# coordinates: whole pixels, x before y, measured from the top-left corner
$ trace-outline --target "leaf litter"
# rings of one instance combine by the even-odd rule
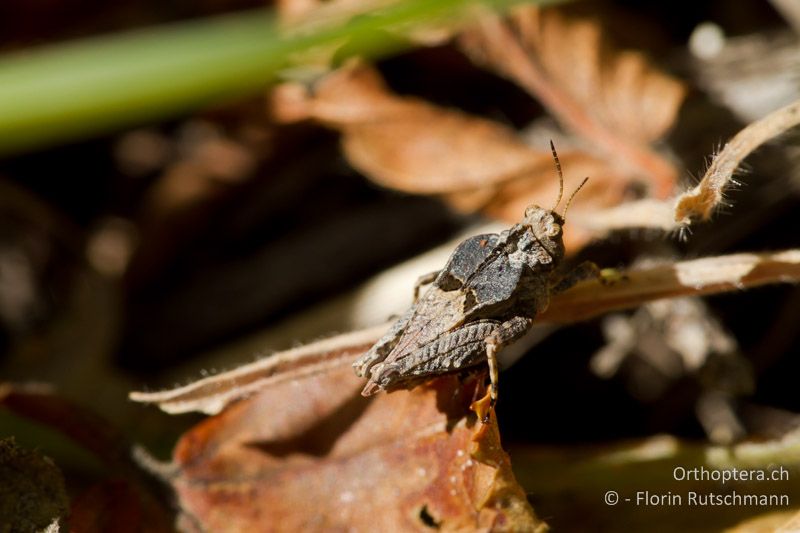
[[[187,523],[197,522],[214,531],[243,531],[268,523],[267,529],[278,531],[323,530],[365,530],[419,531],[428,529],[487,531],[535,531],[544,529],[515,480],[507,456],[500,445],[497,424],[483,425],[468,410],[479,381],[464,384],[452,375],[403,394],[382,395],[373,402],[358,395],[361,384],[347,364],[335,369],[272,386],[204,421],[182,437],[174,453],[179,472],[172,481]]]
[[[501,447],[495,417],[483,426],[471,410],[487,408],[475,401],[479,379],[446,376],[410,390],[380,395],[371,402],[357,395],[361,382],[352,375],[349,363],[379,337],[384,326],[319,341],[171,391],[130,394],[135,401],[156,403],[171,413],[198,410],[216,414],[183,435],[173,455],[177,473],[171,482],[179,497],[185,529],[239,530],[266,523],[275,530],[364,528],[506,530],[532,530],[545,528],[528,503]],[[490,14],[459,36],[459,45],[472,60],[513,80],[543,102],[567,132],[580,141],[561,155],[565,168],[592,176],[594,188],[570,213],[579,222],[613,211],[646,204],[626,226],[650,225],[648,212],[666,204],[677,185],[678,168],[653,146],[673,124],[686,92],[685,85],[652,67],[641,54],[610,49],[593,23],[569,21],[555,11],[522,7],[505,20]],[[494,121],[391,92],[375,69],[361,61],[353,60],[309,86],[290,82],[276,89],[270,99],[270,114],[279,121],[292,122],[311,119],[341,132],[341,146],[350,164],[380,185],[409,193],[441,196],[455,206],[515,220],[525,204],[546,202],[555,196],[549,152],[528,146],[514,130]],[[608,288],[590,280],[555,298],[539,322],[573,322],[663,298],[709,294],[765,284],[800,281],[800,251],[791,250],[769,254],[741,254],[658,265],[622,273],[623,281]],[[632,183],[645,182],[649,197],[626,204]],[[578,231],[568,245],[575,251],[592,236]],[[611,224],[586,225],[594,232],[609,229]]]
[[[674,163],[654,146],[674,124],[686,93],[685,84],[652,65],[642,53],[613,48],[594,20],[573,20],[554,9],[541,10],[533,6],[519,6],[506,19],[491,12],[482,13],[473,24],[454,34],[460,49],[477,64],[510,79],[539,100],[558,121],[568,139],[559,150],[563,164],[575,176],[591,176],[588,190],[575,201],[573,230],[566,237],[567,250],[574,250],[610,228],[593,221],[593,216],[637,198],[630,193],[640,185],[655,199],[665,199],[676,189],[679,173]],[[552,163],[546,144],[531,146],[516,131],[498,122],[414,98],[394,95],[373,68],[354,59],[348,65],[322,77],[310,86],[288,83],[274,90],[269,109],[278,120],[288,122],[311,119],[341,132],[343,151],[353,166],[382,186],[414,194],[438,195],[458,210],[483,213],[513,223],[528,204],[548,205],[558,192],[552,176]],[[650,226],[645,215],[636,222]]]
[[[214,414],[184,434],[174,451],[172,467],[161,472],[178,496],[181,529],[189,530],[428,530],[542,530],[546,527],[529,503],[502,448],[496,418],[480,424],[483,375],[445,376],[409,391],[398,391],[367,400],[357,394],[363,383],[353,375],[349,364],[378,338],[385,325],[311,343],[170,391],[131,393],[132,400],[156,404],[171,414],[193,411]],[[797,123],[797,103],[743,130],[720,152],[700,185],[682,195],[674,195],[681,171],[658,144],[674,123],[687,91],[684,83],[660,71],[642,53],[613,49],[595,21],[574,19],[559,10],[521,6],[504,18],[488,12],[463,32],[441,31],[426,42],[439,43],[453,34],[460,49],[477,64],[516,83],[543,104],[560,125],[565,147],[560,157],[571,175],[593,178],[572,210],[567,247],[574,253],[594,237],[615,229],[654,227],[668,231],[712,217],[735,170],[753,149]],[[341,132],[343,150],[350,164],[379,185],[407,193],[438,196],[457,209],[515,221],[528,203],[548,205],[557,194],[548,150],[527,143],[520,134],[502,123],[393,93],[373,68],[361,61],[352,61],[310,85],[284,84],[271,95],[271,116],[285,123],[311,119]],[[622,272],[623,281],[607,288],[590,280],[559,296],[538,321],[562,325],[659,299],[713,294],[800,280],[800,249],[667,262]],[[137,481],[129,485],[98,484],[82,498],[88,522],[141,489]],[[788,527],[798,518],[783,512],[777,520]],[[537,481],[544,486],[558,482],[555,474]],[[251,172],[249,158],[237,175]],[[4,390],[3,402],[20,397]],[[44,409],[49,425],[60,423]],[[123,460],[121,468],[128,475],[133,468]]]
[[[130,394],[135,401],[154,403],[172,414],[192,410],[218,413],[184,434],[175,449],[173,461],[178,473],[169,480],[179,497],[185,530],[208,528],[218,531],[237,531],[267,523],[276,531],[386,528],[417,532],[430,521],[445,530],[533,531],[545,527],[530,507],[510,468],[510,462],[501,445],[495,417],[483,425],[470,410],[482,372],[463,383],[458,376],[445,376],[413,389],[378,395],[371,401],[357,394],[364,383],[352,373],[351,361],[383,333],[380,327],[309,344],[171,391]],[[555,298],[540,321],[575,322],[609,311],[633,307],[653,299],[736,290],[768,283],[800,281],[800,249],[771,254],[742,254],[668,264],[622,273],[626,281],[605,288],[597,281],[587,281]]]

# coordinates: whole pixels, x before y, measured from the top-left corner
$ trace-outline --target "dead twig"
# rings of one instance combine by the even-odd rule
[[[599,281],[587,281],[553,298],[549,308],[536,319],[538,323],[574,323],[616,310],[631,308],[656,299],[727,292],[772,283],[800,282],[800,249],[757,254],[738,254],[672,263],[629,271],[623,274],[624,280],[610,286],[602,286]],[[348,365],[375,342],[388,329],[388,323],[375,327],[341,335],[275,354],[262,360],[171,390],[155,392],[132,392],[129,396],[131,400],[146,403],[156,403],[163,410],[173,414],[196,411],[212,414],[218,413],[229,403],[272,385]]]
[[[733,174],[745,158],[759,146],[800,124],[800,100],[779,109],[749,125],[732,138],[716,156],[699,184],[678,197],[675,205],[674,220],[678,225],[688,225],[697,220],[705,221],[709,219],[713,211],[723,199],[725,187],[731,182]]]

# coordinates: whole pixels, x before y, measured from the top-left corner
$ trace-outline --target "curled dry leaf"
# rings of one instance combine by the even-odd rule
[[[188,529],[223,531],[269,530],[274,531],[418,531],[430,528],[478,531],[537,531],[546,527],[537,519],[512,474],[508,457],[500,446],[496,424],[481,425],[474,415],[467,415],[478,381],[464,386],[452,375],[413,390],[381,395],[372,402],[357,394],[361,384],[348,365],[317,374],[279,383],[201,423],[181,438],[174,455],[180,473],[171,481],[178,495],[184,523]]]
[[[724,199],[725,188],[733,182],[733,175],[744,159],[760,146],[790,129],[800,124],[800,100],[786,106],[747,126],[734,136],[715,157],[698,185],[678,196],[664,200],[644,199],[586,214],[577,214],[581,225],[599,232],[628,227],[651,227],[669,231],[688,226],[697,221],[707,221]]]
[[[708,220],[715,209],[722,201],[725,187],[730,183],[733,174],[745,158],[759,146],[800,124],[800,101],[796,101],[749,125],[732,138],[716,156],[699,184],[691,190],[684,193],[677,199],[674,210],[674,221],[681,225],[687,225],[696,220]]]
[[[279,119],[288,120],[311,118],[343,132],[343,148],[352,164],[381,185],[418,194],[439,194],[485,187],[525,173],[553,169],[550,153],[533,151],[516,137],[513,131],[497,123],[460,112],[441,108],[416,98],[396,96],[390,92],[377,72],[366,65],[352,64],[323,78],[315,88],[313,96],[296,85],[284,85],[275,91],[272,108]]]
[[[569,231],[563,236],[566,250],[576,250],[598,234],[591,223],[593,213],[613,209],[625,195],[629,179],[625,174],[618,173],[605,162],[591,155],[576,150],[558,156],[566,173],[565,177],[567,190],[575,186],[577,177],[591,176],[570,205],[568,219]],[[495,189],[489,201],[485,202],[482,211],[491,217],[516,223],[528,205],[534,204],[549,207],[558,196],[559,182],[552,166],[552,160],[550,166],[543,169],[535,178],[528,176],[510,180]],[[452,194],[447,197],[452,202],[457,201]]]
[[[514,81],[540,100],[563,126],[602,150],[620,168],[644,178],[653,186],[656,196],[665,197],[671,193],[677,177],[677,169],[649,146],[673,125],[686,92],[685,84],[656,69],[642,53],[616,50],[607,43],[598,24],[589,20],[570,20],[555,9],[541,10],[533,6],[521,6],[512,10],[507,20],[488,13],[479,19],[474,28],[463,33],[460,39],[461,48],[476,62]]]
[[[201,379],[188,385],[165,391],[153,392],[130,392],[130,400],[157,404],[166,412],[174,414],[196,411],[208,414],[216,414],[233,401],[285,381],[319,373],[351,362],[370,347],[385,331],[386,327],[382,325],[377,327],[340,335],[288,350],[220,374]]]
[[[620,281],[608,287],[596,280],[585,281],[565,292],[554,296],[548,309],[537,318],[537,323],[574,323],[617,310],[632,308],[647,302],[664,298],[714,294],[774,283],[800,283],[800,249],[757,254],[737,254],[650,266],[620,273]],[[345,367],[351,372],[350,363],[381,337],[390,324],[341,335],[296,348],[172,390],[152,392],[131,392],[130,399],[145,403],[155,403],[167,413],[195,412],[216,413],[235,400],[252,394],[261,389]]]
[[[521,6],[507,20],[487,11],[460,38],[460,45],[471,58],[519,84],[541,100],[568,130],[601,150],[597,155],[574,149],[560,154],[568,179],[591,176],[590,186],[578,197],[572,212],[576,225],[566,241],[568,251],[585,243],[592,234],[627,226],[674,227],[674,223],[661,220],[671,208],[660,205],[658,217],[647,216],[655,200],[649,199],[635,209],[613,209],[624,199],[633,179],[649,182],[657,198],[671,195],[678,174],[675,166],[650,147],[673,125],[686,91],[682,83],[658,70],[641,53],[615,50],[605,42],[599,26],[595,22],[569,20],[555,10]],[[272,113],[281,121],[313,119],[341,132],[345,155],[356,168],[381,185],[416,194],[440,194],[458,210],[477,211],[515,223],[528,204],[550,205],[558,188],[549,151],[530,148],[510,129],[495,122],[431,104],[422,100],[392,94],[375,71],[363,64],[351,63],[319,80],[312,91],[298,84],[285,84],[273,92]]]
[[[756,254],[746,253],[684,261],[628,271],[622,275],[627,279],[604,288],[599,281],[593,280],[582,283],[554,298],[549,309],[539,317],[542,321],[568,323],[588,319],[610,311],[634,307],[648,301],[664,298],[704,295],[733,291],[773,283],[800,281],[800,250],[789,250],[781,252]]]
[[[352,64],[323,78],[314,88],[313,95],[299,84],[284,84],[273,93],[272,112],[279,120],[292,121],[311,118],[342,132],[342,144],[349,161],[359,170],[381,185],[411,193],[444,195],[456,208],[469,211],[481,209],[489,215],[516,222],[529,204],[551,205],[557,196],[559,186],[549,148],[544,145],[540,151],[529,147],[510,129],[498,123],[450,109],[445,109],[416,98],[400,97],[391,93],[375,70],[363,64]],[[611,168],[604,159],[576,150],[559,153],[569,183],[590,174],[592,179],[586,191],[578,196],[571,212],[601,209],[618,203],[624,195],[630,176]],[[567,247],[572,248],[585,242],[589,235],[579,230],[568,235]]]

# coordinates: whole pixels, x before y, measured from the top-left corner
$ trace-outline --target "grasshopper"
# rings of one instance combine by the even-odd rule
[[[580,280],[600,272],[593,263],[584,263],[567,275],[560,274],[558,268],[564,257],[563,226],[569,204],[588,179],[584,179],[570,197],[562,214],[555,212],[563,197],[563,175],[557,153],[551,140],[550,145],[560,183],[558,199],[552,210],[533,205],[528,207],[521,222],[498,234],[482,234],[468,238],[459,244],[442,269],[420,277],[414,288],[414,303],[378,342],[353,364],[356,374],[369,379],[361,395],[369,396],[381,390],[412,386],[437,375],[462,371],[488,362],[491,406],[496,404],[498,392],[498,353],[503,347],[516,341],[530,329],[536,316],[547,308],[551,295],[567,289]],[[420,298],[420,289],[426,285],[430,286]]]

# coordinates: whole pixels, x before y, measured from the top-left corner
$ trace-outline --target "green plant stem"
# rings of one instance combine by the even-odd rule
[[[258,10],[66,43],[12,53],[0,58],[0,155],[23,151],[118,130],[123,127],[171,117],[260,90],[270,83],[291,57],[318,47],[342,44],[348,41],[363,55],[375,56],[396,50],[397,40],[386,38],[386,33],[456,16],[475,2],[467,0],[409,0],[368,14],[354,17],[342,23],[285,35],[280,32],[268,10]],[[513,0],[491,0],[491,6],[502,7],[511,4]]]

